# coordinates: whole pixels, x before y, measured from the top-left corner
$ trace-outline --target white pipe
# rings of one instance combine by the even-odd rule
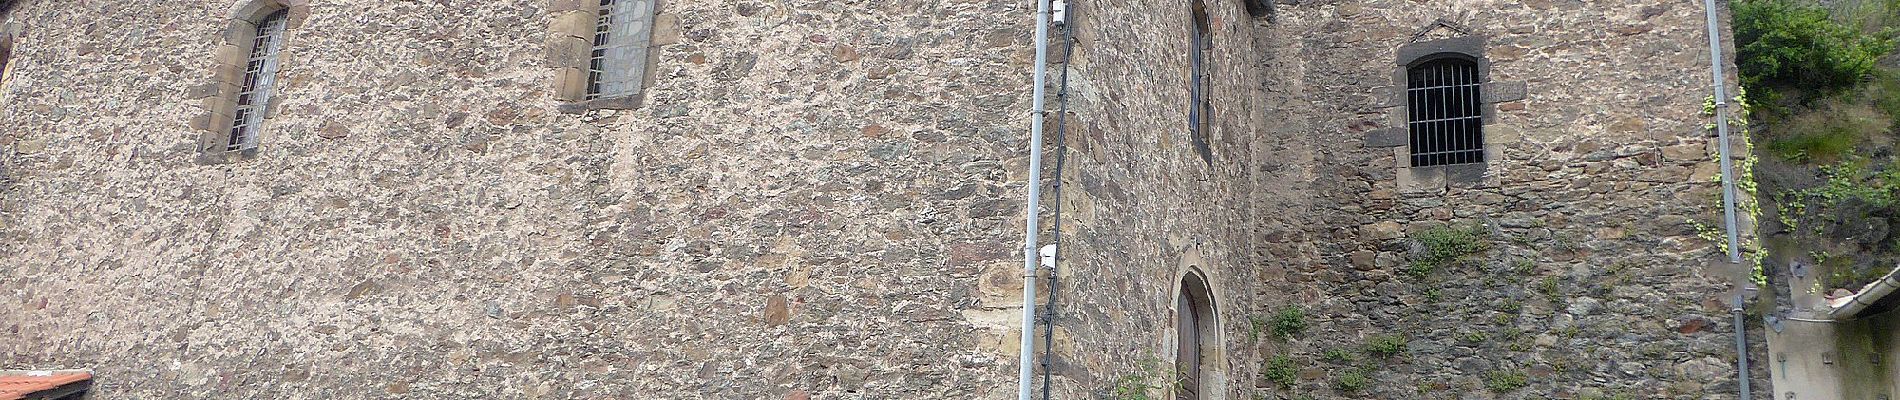
[[[1032,116],[1031,136],[1028,144],[1030,152],[1030,163],[1028,168],[1027,199],[1025,208],[1026,220],[1026,234],[1024,243],[1023,308],[1019,365],[1019,400],[1031,400],[1031,395],[1034,347],[1035,307],[1038,258],[1038,226],[1042,161],[1043,131],[1045,108],[1045,81],[1051,8],[1048,0],[1037,0],[1035,42],[1036,50],[1032,78]]]
[[[1870,285],[1849,299],[1851,300],[1830,312],[1830,317],[1836,319],[1846,319],[1870,306],[1874,303],[1900,289],[1900,268],[1888,274],[1883,278]]]
[[[1736,186],[1733,172],[1731,143],[1728,126],[1728,98],[1726,94],[1726,84],[1718,12],[1715,0],[1705,0],[1707,26],[1710,46],[1716,121],[1718,132],[1720,164],[1722,179],[1724,217],[1729,264],[1742,265],[1739,244],[1736,209]],[[1738,294],[1731,312],[1735,328],[1740,399],[1751,399],[1750,376],[1743,310],[1744,296]]]

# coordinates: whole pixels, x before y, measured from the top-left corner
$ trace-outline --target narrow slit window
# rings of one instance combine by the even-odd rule
[[[1454,58],[1447,58],[1416,65],[1408,71],[1409,136],[1411,165],[1416,167],[1480,163],[1485,162],[1483,133],[1483,117],[1480,95],[1481,84],[1477,65],[1470,61]]]
[[[1208,138],[1212,107],[1208,99],[1210,92],[1210,77],[1208,73],[1208,53],[1212,46],[1207,12],[1202,1],[1196,0],[1192,6],[1192,14],[1194,22],[1190,46],[1190,102],[1189,119],[1191,144],[1204,161],[1211,164],[1211,147]]]
[[[259,128],[267,111],[278,65],[278,53],[282,44],[287,10],[280,10],[265,17],[256,24],[256,34],[251,42],[249,55],[243,66],[244,70],[242,80],[239,84],[226,151],[248,150],[256,148]]]
[[[648,47],[651,42],[651,37],[654,11],[652,0],[600,0],[587,69],[586,100],[637,94],[644,79]]]

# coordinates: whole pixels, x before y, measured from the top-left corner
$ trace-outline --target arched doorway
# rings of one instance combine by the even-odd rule
[[[1201,400],[1218,398],[1218,374],[1216,368],[1220,359],[1217,355],[1219,345],[1216,309],[1207,279],[1200,271],[1191,269],[1183,276],[1175,299],[1176,305],[1175,321],[1176,343],[1174,368],[1176,376],[1175,400]]]

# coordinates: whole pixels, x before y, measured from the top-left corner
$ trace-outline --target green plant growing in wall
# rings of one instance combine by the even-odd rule
[[[1732,172],[1737,193],[1735,203],[1739,221],[1759,221],[1762,213],[1758,199],[1759,186],[1755,174],[1758,158],[1751,156],[1736,158],[1732,164]],[[1730,103],[1735,111],[1728,123],[1737,130],[1730,135],[1741,140],[1740,154],[1753,155],[1755,147],[1751,138],[1750,121],[1753,107],[1748,97],[1748,86],[1744,85]],[[1767,256],[1767,250],[1759,244],[1759,237],[1751,237],[1746,240],[1737,240],[1743,247],[1737,251],[1754,266],[1750,279],[1758,287],[1766,287],[1768,282],[1763,262]],[[1688,221],[1700,237],[1713,242],[1718,250],[1725,254],[1729,251],[1725,229],[1692,219]],[[1712,117],[1716,115],[1716,104],[1713,96],[1707,96],[1704,102],[1703,115]],[[1720,196],[1714,200],[1718,203],[1714,208],[1716,222],[1725,218]],[[1709,130],[1718,129],[1713,122],[1705,126]],[[1713,161],[1720,163],[1722,155],[1716,154]],[[1716,182],[1721,182],[1721,173],[1712,178]]]
[[[1514,391],[1522,388],[1528,385],[1528,376],[1521,371],[1513,370],[1496,370],[1484,373],[1484,383],[1486,388],[1494,392],[1503,393]]]
[[[1167,397],[1154,397],[1154,392],[1170,393],[1180,386],[1180,382],[1168,378],[1163,372],[1159,360],[1149,359],[1140,363],[1138,371],[1122,376],[1114,381],[1114,386],[1108,390],[1108,398],[1112,400],[1160,400]]]
[[[1268,322],[1266,318],[1261,317],[1257,315],[1249,315],[1248,318],[1249,323],[1248,340],[1250,343],[1254,343],[1258,342],[1261,334],[1266,328]]]
[[[1290,357],[1281,355],[1270,358],[1262,372],[1264,378],[1284,388],[1292,388],[1297,382],[1297,377],[1298,371]]]
[[[1343,349],[1337,348],[1333,348],[1325,351],[1322,357],[1325,360],[1339,364],[1348,364],[1354,361],[1351,353]]]
[[[1367,388],[1370,384],[1370,379],[1362,371],[1355,369],[1348,369],[1338,375],[1335,379],[1335,388],[1341,391],[1348,392],[1356,392]]]
[[[1395,334],[1373,336],[1367,339],[1364,348],[1365,352],[1383,358],[1389,358],[1399,354],[1405,349],[1406,344],[1406,340],[1404,336]]]
[[[1301,307],[1291,305],[1281,308],[1272,318],[1271,325],[1271,329],[1274,334],[1282,338],[1290,338],[1304,332],[1307,327],[1305,311]]]
[[[1491,244],[1486,240],[1487,232],[1482,226],[1457,227],[1449,226],[1430,228],[1415,235],[1413,239],[1422,247],[1422,252],[1416,255],[1407,269],[1407,273],[1418,278],[1428,276],[1437,269],[1463,261],[1470,257],[1490,250]]]

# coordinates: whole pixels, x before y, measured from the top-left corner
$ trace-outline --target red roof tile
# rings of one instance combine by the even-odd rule
[[[29,396],[72,386],[88,384],[92,377],[91,373],[84,371],[0,371],[0,400],[13,400],[24,399]]]

